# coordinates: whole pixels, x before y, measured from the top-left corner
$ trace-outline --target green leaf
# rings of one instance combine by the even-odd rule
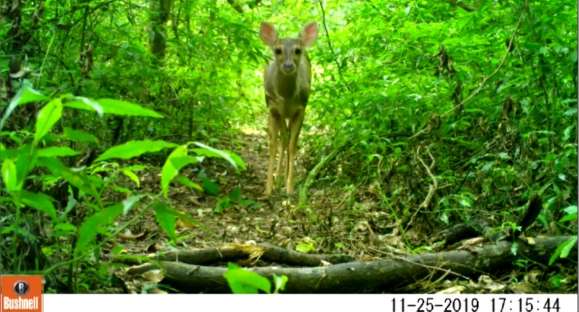
[[[189,188],[200,192],[203,192],[203,189],[201,185],[192,181],[188,178],[184,176],[180,175],[175,178],[175,180],[176,182]]]
[[[121,159],[130,159],[142,155],[146,153],[151,153],[158,152],[164,149],[169,148],[175,147],[177,145],[173,143],[160,140],[143,140],[139,141],[129,141],[123,144],[111,147],[102,154],[95,160],[100,161],[116,158]]]
[[[224,276],[227,281],[229,286],[233,293],[240,294],[257,294],[259,290],[269,294],[271,291],[271,285],[270,281],[266,278],[254,272],[242,268],[232,263],[228,263],[228,270],[224,274]]]
[[[48,98],[39,92],[28,85],[26,85],[22,88],[21,88],[10,102],[4,113],[0,122],[0,130],[2,129],[5,123],[8,118],[12,113],[17,106],[26,104],[34,102],[38,102],[47,100]]]
[[[122,201],[123,209],[123,215],[127,215],[127,214],[130,210],[141,198],[145,197],[145,195],[133,195]]]
[[[176,242],[176,220],[179,214],[171,208],[165,203],[160,201],[156,201],[153,205],[157,222],[159,225],[165,232],[168,235],[172,242]]]
[[[98,144],[98,138],[91,134],[87,132],[80,130],[73,129],[68,127],[65,127],[63,133],[64,136],[68,139],[75,142],[90,143]]]
[[[551,256],[549,260],[549,265],[552,265],[557,259],[562,258],[567,258],[571,251],[573,247],[576,247],[577,240],[577,236],[571,238],[560,244]]]
[[[79,100],[66,103],[65,106],[77,109],[90,110],[94,110],[98,112],[97,107],[101,108],[104,113],[108,114],[124,116],[135,116],[159,118],[163,118],[163,116],[155,111],[134,103],[126,101],[113,99],[99,99],[94,102],[99,106],[92,105],[84,100]]]
[[[54,126],[62,116],[62,103],[60,97],[51,101],[40,110],[37,117],[35,127],[34,142],[35,146]]]
[[[53,204],[54,199],[48,195],[41,193],[35,193],[24,191],[20,195],[21,202],[27,206],[31,207],[47,214],[54,220],[58,219],[57,218],[56,210]]]
[[[315,246],[313,241],[309,240],[305,240],[299,242],[296,247],[296,251],[298,251],[304,253],[308,253],[315,250]]]
[[[21,88],[15,97],[17,104],[18,105],[22,105],[35,102],[39,102],[48,100],[49,98],[38,91],[34,89],[30,86],[29,85],[25,85],[22,89]]]
[[[2,164],[2,178],[7,191],[10,192],[16,192],[20,190],[21,186],[18,180],[18,176],[16,166],[12,159],[5,159]]]
[[[78,109],[89,110],[93,110],[101,117],[103,116],[104,110],[101,104],[91,99],[85,97],[75,96],[65,97],[64,98],[71,101],[65,101],[64,104],[65,107]]]
[[[58,157],[75,156],[80,154],[80,153],[68,147],[64,146],[52,146],[54,147],[49,147],[38,150],[37,153],[38,157]]]
[[[563,258],[567,258],[569,255],[573,247],[576,247],[577,238],[576,236],[572,238],[571,238],[562,244],[563,248],[562,246],[560,257]]]
[[[127,177],[133,182],[136,184],[137,188],[140,188],[140,180],[139,178],[131,169],[127,168],[122,168],[121,171],[121,173]]]
[[[239,202],[241,199],[241,191],[239,187],[236,187],[232,189],[228,196],[234,202]]]
[[[95,240],[97,233],[101,233],[105,231],[107,226],[109,226],[122,212],[123,208],[121,204],[117,204],[106,208],[85,219],[80,227],[77,242],[75,246],[74,253],[77,256],[81,255],[91,247]]]
[[[164,197],[168,197],[168,192],[169,186],[172,180],[178,175],[180,170],[185,166],[189,164],[194,164],[199,162],[199,158],[190,156],[187,153],[187,145],[181,145],[174,149],[168,157],[165,162],[162,168],[161,175],[161,187]]]
[[[73,171],[69,168],[65,166],[56,158],[40,158],[38,162],[39,166],[47,168],[54,176],[61,177],[72,185],[76,187],[81,191],[85,193],[90,195],[97,196],[97,188],[99,188],[102,182],[95,176],[90,178],[84,175],[79,172]]]
[[[222,197],[224,198],[220,198],[217,203],[215,208],[213,210],[214,213],[222,213],[223,211],[231,206],[231,199],[228,197]]]
[[[279,276],[275,274],[273,274],[274,288],[274,293],[279,293],[279,292],[284,290],[288,280],[288,277],[285,275]]]
[[[208,194],[213,196],[217,196],[220,192],[220,189],[219,184],[211,180],[205,178],[204,180],[203,178],[202,184],[204,191]]]
[[[199,155],[204,156],[223,159],[227,161],[237,170],[242,169],[240,170],[245,170],[246,166],[245,162],[237,155],[231,152],[217,149],[211,147],[199,142],[194,142],[194,144],[200,147],[192,150]]]

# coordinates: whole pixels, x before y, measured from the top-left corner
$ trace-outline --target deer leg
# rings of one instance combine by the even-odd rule
[[[291,194],[293,191],[294,163],[295,157],[297,144],[303,121],[305,111],[301,108],[290,120],[290,134],[288,150],[288,155],[287,178],[286,183],[287,193]]]
[[[279,146],[279,153],[280,151],[276,172],[276,181],[280,180],[281,175],[283,170],[287,170],[287,165],[284,169],[284,161],[287,155],[289,135],[289,130],[286,121],[281,118],[280,129],[279,128],[281,144]],[[283,172],[286,174],[285,177],[287,176],[287,172]]]
[[[268,170],[266,184],[265,195],[267,196],[271,195],[272,191],[273,183],[273,164],[276,156],[276,152],[278,147],[278,141],[280,121],[280,115],[270,112],[268,119],[268,123],[269,147],[269,153]]]

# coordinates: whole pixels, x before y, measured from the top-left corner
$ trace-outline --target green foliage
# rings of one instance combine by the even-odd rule
[[[176,220],[181,219],[189,223],[196,222],[192,218],[172,208],[170,202],[161,199],[167,195],[170,182],[186,164],[198,165],[207,157],[221,158],[230,163],[236,171],[243,168],[244,163],[235,153],[222,151],[196,142],[197,148],[190,150],[198,156],[187,156],[187,144],[181,145],[162,140],[133,140],[106,149],[93,163],[80,167],[71,167],[69,159],[92,153],[87,144],[99,143],[97,137],[85,131],[66,127],[61,135],[52,134],[60,128],[59,123],[66,122],[67,111],[62,108],[80,108],[68,99],[82,99],[79,103],[92,103],[98,108],[93,111],[124,116],[138,116],[157,117],[161,115],[138,105],[120,101],[99,101],[67,95],[50,99],[28,89],[19,93],[21,98],[11,102],[19,104],[32,100],[49,102],[39,110],[33,133],[26,131],[17,131],[1,134],[11,140],[0,146],[1,173],[3,190],[0,194],[1,208],[13,225],[3,228],[3,235],[12,235],[10,249],[17,253],[21,248],[37,250],[33,253],[45,255],[42,263],[35,260],[39,272],[72,260],[77,267],[86,267],[81,276],[93,274],[101,281],[110,279],[110,272],[103,270],[106,266],[90,266],[95,262],[93,251],[101,251],[103,241],[114,239],[115,234],[125,226],[126,221],[119,222],[119,217],[134,213],[141,213],[135,207],[152,207],[157,223],[173,243],[177,242]],[[146,168],[142,165],[122,165],[116,161],[129,161],[144,154],[157,153],[176,147],[169,156],[162,171],[161,192],[141,192],[126,187],[120,183],[120,176],[126,177],[140,188],[139,172]],[[180,175],[179,181],[199,192],[204,190],[196,183]],[[30,227],[39,217],[42,221],[46,216],[52,222],[42,223],[42,231]],[[82,280],[74,288],[80,291],[90,289]],[[78,143],[74,149],[66,145],[67,140]],[[6,269],[16,273],[21,269],[7,265]],[[59,188],[68,189],[68,195],[63,195]],[[75,241],[73,249],[65,247]],[[117,200],[121,194],[124,200]],[[39,234],[48,232],[48,236]],[[30,207],[32,211],[23,208]]]
[[[107,263],[90,255],[129,223],[118,209],[132,215],[154,211],[156,222],[173,243],[178,242],[177,221],[191,218],[174,207],[172,190],[210,196],[218,214],[235,205],[252,208],[262,204],[257,198],[247,198],[238,188],[225,195],[240,175],[215,176],[214,166],[230,165],[238,174],[249,166],[233,152],[245,127],[265,134],[266,118],[261,72],[269,56],[257,33],[261,20],[275,23],[283,37],[294,35],[305,23],[317,20],[321,34],[309,53],[313,65],[312,91],[300,140],[299,165],[306,176],[297,175],[300,203],[314,220],[339,220],[344,224],[370,218],[372,230],[387,228],[404,236],[411,225],[414,234],[428,236],[434,229],[484,220],[498,232],[514,227],[532,194],[538,194],[545,207],[527,234],[541,233],[577,235],[577,3],[572,1],[417,1],[387,0],[287,1],[174,1],[164,14],[159,7],[97,0],[78,5],[69,1],[16,1],[0,21],[0,155],[2,184],[0,194],[0,234],[9,244],[0,253],[0,263],[14,272],[57,268],[48,275],[48,285],[63,285],[68,272],[82,275],[68,291],[97,289],[86,276],[108,281]],[[259,135],[246,146],[256,152],[266,154],[265,137]],[[349,212],[336,217],[336,210],[306,207],[320,198],[322,193],[324,207],[344,207]],[[295,247],[304,253],[325,247],[305,239]],[[552,263],[569,253],[572,243],[568,240],[551,256]],[[350,245],[330,239],[326,244],[346,251]],[[66,263],[73,263],[73,271],[61,269]],[[313,228],[327,225],[323,222],[311,222]],[[89,220],[96,228],[84,226]],[[155,186],[160,172],[160,188]]]
[[[232,292],[236,294],[256,294],[260,291],[270,294],[271,290],[271,285],[270,281],[266,278],[254,272],[241,268],[235,264],[229,262],[227,271],[223,274]]]
[[[573,248],[577,248],[577,236],[576,236],[572,238],[559,245],[555,251],[551,256],[549,260],[549,265],[551,265],[558,259],[564,259],[568,257],[570,253]]]
[[[146,153],[155,153],[167,148],[171,148],[176,146],[176,144],[159,140],[142,140],[140,141],[130,141],[117,146],[113,146],[107,150],[96,159],[98,161],[113,159],[129,159],[140,156]]]

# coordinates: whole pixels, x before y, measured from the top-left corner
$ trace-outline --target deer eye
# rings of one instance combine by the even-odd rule
[[[282,50],[280,48],[276,48],[275,50],[274,48],[274,52],[276,55],[280,55],[282,52]]]
[[[301,49],[297,48],[295,50],[295,54],[297,55],[301,54],[302,50],[301,52]]]

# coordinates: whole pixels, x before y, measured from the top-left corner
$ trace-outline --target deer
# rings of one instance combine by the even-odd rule
[[[264,73],[264,79],[265,99],[268,111],[269,160],[264,194],[268,197],[272,194],[274,181],[273,176],[273,168],[277,151],[279,146],[279,156],[276,171],[276,179],[280,178],[282,171],[285,171],[286,193],[292,195],[294,188],[294,164],[297,148],[298,139],[302,126],[311,86],[311,64],[306,49],[312,46],[318,35],[318,28],[316,23],[310,23],[305,26],[297,38],[279,38],[273,25],[263,21],[260,30],[260,36],[262,40],[273,52],[273,58],[266,67]],[[287,154],[287,162],[284,166],[284,159]]]

